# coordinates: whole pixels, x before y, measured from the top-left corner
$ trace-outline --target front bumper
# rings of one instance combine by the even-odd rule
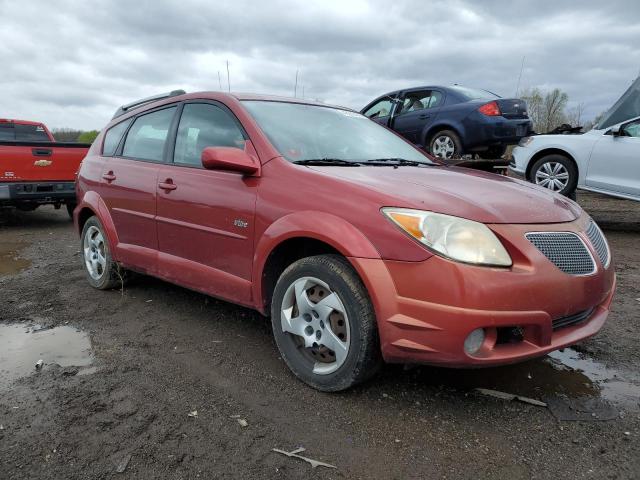
[[[70,203],[75,202],[76,195],[74,182],[8,182],[6,183],[0,183],[0,205],[36,204],[65,203]]]
[[[587,219],[586,215],[575,222],[551,225],[491,225],[492,230],[502,239],[514,262],[512,268],[504,269],[466,265],[435,256],[423,262],[406,262],[351,258],[370,292],[377,316],[383,356],[387,362],[422,363],[455,367],[486,366],[514,363],[574,344],[597,333],[606,320],[615,288],[615,275],[612,263],[606,268],[597,261],[597,272],[584,276],[573,276],[563,273],[527,241],[523,234],[529,231],[573,231],[584,236]],[[464,351],[464,342],[469,333],[478,328],[485,328],[486,338],[480,350],[471,356]],[[581,323],[554,330],[552,322],[580,312],[590,312]],[[514,326],[523,334],[517,342],[500,341],[501,332],[510,331]]]

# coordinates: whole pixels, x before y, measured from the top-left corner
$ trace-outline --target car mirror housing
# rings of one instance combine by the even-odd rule
[[[618,136],[622,136],[622,132],[621,127],[620,125],[616,125],[612,127],[610,131],[611,131],[611,135],[615,137]]]
[[[206,147],[202,152],[201,159],[203,167],[210,170],[220,170],[231,171],[241,173],[248,175],[256,175],[259,170],[259,165],[256,159],[255,159],[242,149],[231,147]]]

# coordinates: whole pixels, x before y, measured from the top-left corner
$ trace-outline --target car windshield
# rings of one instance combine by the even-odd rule
[[[242,102],[276,148],[287,160],[293,162],[314,161],[332,161],[336,164],[343,164],[381,160],[409,161],[432,164],[428,157],[390,131],[358,113],[331,107],[283,102],[250,100]]]
[[[479,89],[474,89],[455,85],[455,86],[448,87],[464,97],[469,100],[482,99],[496,99],[501,97],[488,91]]]

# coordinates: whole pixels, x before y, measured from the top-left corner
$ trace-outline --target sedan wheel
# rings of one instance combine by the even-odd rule
[[[444,135],[436,137],[433,143],[432,152],[436,157],[442,158],[449,159],[453,157],[455,152],[455,145],[451,137]]]
[[[527,176],[528,180],[542,187],[569,197],[574,197],[577,185],[578,177],[578,170],[576,164],[566,156],[558,154],[549,154],[537,160],[532,166],[530,171]]]
[[[562,163],[552,162],[548,162],[543,164],[535,173],[535,183],[541,186],[556,192],[562,191],[567,185],[569,181],[569,173]]]

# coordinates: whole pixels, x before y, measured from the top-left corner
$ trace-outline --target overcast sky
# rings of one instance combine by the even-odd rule
[[[232,91],[294,95],[295,69],[299,69],[299,95],[321,100],[358,109],[380,94],[402,87],[456,83],[489,89],[503,96],[515,95],[523,55],[525,59],[520,88],[537,86],[543,89],[561,88],[569,94],[571,104],[584,103],[588,118],[611,106],[640,72],[640,1],[467,1],[289,1],[279,0],[255,2],[211,0],[147,1],[28,1],[0,0],[0,117],[42,120],[51,127],[103,128],[119,104],[179,87],[189,91],[220,89],[218,72],[222,79],[222,88],[227,90],[226,63],[229,59]]]

